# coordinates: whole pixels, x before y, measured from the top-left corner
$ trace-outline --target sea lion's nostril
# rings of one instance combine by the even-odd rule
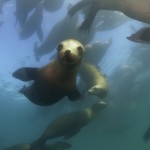
[[[66,50],[65,53],[65,55],[67,55],[71,53],[71,51],[70,50]]]

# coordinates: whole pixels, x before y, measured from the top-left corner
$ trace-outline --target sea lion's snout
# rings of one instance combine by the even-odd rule
[[[68,55],[72,52],[70,50],[66,50],[65,52],[65,56],[70,56]]]

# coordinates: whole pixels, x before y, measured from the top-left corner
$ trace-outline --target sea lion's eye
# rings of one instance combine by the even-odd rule
[[[77,48],[80,55],[84,54],[83,53],[83,48],[80,46],[77,47]]]
[[[60,51],[63,47],[63,45],[61,44],[59,44],[57,50]]]

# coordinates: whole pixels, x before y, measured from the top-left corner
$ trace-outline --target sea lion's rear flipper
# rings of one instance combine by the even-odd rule
[[[81,98],[81,95],[78,89],[76,88],[75,90],[68,94],[68,96],[69,100],[74,101],[75,101]]]
[[[150,138],[150,126],[146,131],[143,136],[144,141],[147,142]]]
[[[23,81],[26,81],[35,80],[37,76],[39,68],[38,70],[38,68],[34,68],[25,67],[21,68],[17,70],[14,72],[13,72],[12,76]]]
[[[143,43],[147,44],[145,43],[150,44],[150,27],[146,27],[144,28],[143,28],[131,35],[132,36],[127,37],[128,40],[139,43]]]
[[[37,32],[38,37],[41,42],[43,41],[43,34],[41,26],[40,25],[37,29],[36,34]]]
[[[77,133],[81,130],[77,128],[75,129],[70,131],[66,133],[65,137],[64,135],[64,140],[67,140],[71,138],[77,134]]]

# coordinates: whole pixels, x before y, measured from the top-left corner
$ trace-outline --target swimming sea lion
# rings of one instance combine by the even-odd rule
[[[102,101],[97,101],[99,102],[96,102],[90,106],[82,110],[66,114],[57,118],[51,122],[45,130],[42,135],[37,141],[33,142],[33,148],[38,147],[39,147],[45,144],[47,140],[53,139],[59,137],[64,137],[66,140],[76,135],[82,128],[90,123],[100,112],[102,110],[106,107],[106,103]]]
[[[127,39],[134,42],[141,43],[150,44],[150,27],[145,27],[143,28],[131,35],[132,36],[127,37]]]
[[[24,67],[17,70],[13,73],[13,77],[14,77],[23,81],[27,81],[34,80],[34,82],[31,86],[27,87],[24,87],[19,91],[23,94],[32,102],[38,105],[51,105],[57,102],[63,98],[64,96],[68,96],[69,100],[74,100],[72,101],[79,99],[81,95],[76,86],[76,78],[79,67],[85,52],[84,46],[78,41],[73,39],[68,39],[66,40],[61,42],[58,47],[57,50],[57,57],[59,58],[51,62],[45,66],[41,68],[36,68]]]
[[[29,12],[30,12],[43,0],[31,0],[33,1],[29,0],[15,0],[16,2],[16,10],[15,14],[16,18],[16,21],[15,26],[19,20],[19,22],[20,26],[23,27],[27,20]]]
[[[72,145],[70,143],[66,142],[58,141],[60,142],[57,142],[53,144],[48,144],[41,147],[37,147],[34,149],[32,146],[32,144],[18,144],[5,149],[5,150],[64,150],[70,148]]]
[[[112,44],[112,39],[104,41],[96,41],[90,44],[85,45],[86,52],[84,56],[83,62],[87,62],[92,64],[96,66],[98,65],[104,56],[108,49]]]
[[[87,88],[85,89],[87,89],[89,94],[94,95],[100,98],[104,98],[107,94],[108,90],[108,85],[107,81],[105,77],[97,67],[89,63],[85,63],[87,62],[83,63],[81,64],[83,65],[81,65],[79,73],[81,77],[85,82],[87,86]]]
[[[34,12],[29,18],[23,26],[19,34],[20,39],[22,40],[26,39],[31,36],[34,32],[36,32],[40,41],[44,40],[43,39],[43,34],[41,26],[42,21],[43,17],[43,7],[40,3],[36,8]]]
[[[126,15],[127,16],[133,19],[150,24],[150,1],[148,0],[104,0],[82,0],[83,1],[79,2],[80,4],[79,6],[78,2],[74,7],[73,6],[69,12],[70,14],[74,14],[78,11],[88,7],[87,15],[85,15],[85,19],[80,27],[81,30],[84,30],[89,31],[91,26],[93,22],[95,17],[99,10],[113,10],[120,11]]]

